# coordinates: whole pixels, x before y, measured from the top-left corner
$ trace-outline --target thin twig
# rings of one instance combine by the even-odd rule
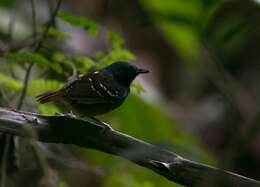
[[[23,102],[25,98],[27,91],[30,75],[32,68],[34,63],[32,62],[31,61],[26,71],[25,77],[23,83],[23,87],[20,98],[18,103],[17,108],[19,111],[22,108]],[[31,0],[32,19],[33,39],[36,35],[36,18],[35,1],[33,0]],[[35,50],[36,52],[36,49]]]
[[[259,131],[258,125],[256,119],[258,115],[258,111],[255,99],[250,93],[249,91],[245,89],[241,83],[237,80],[225,69],[209,46],[205,43],[202,47],[203,57],[206,69],[206,72],[209,78],[222,93],[224,94],[231,104],[237,111],[242,120],[238,123],[236,123],[236,136],[234,136],[226,147],[226,151],[224,155],[222,155],[224,162],[221,162],[221,164],[229,165],[229,167],[232,167],[238,157],[240,156],[241,150],[244,150],[248,144],[256,136]],[[229,151],[232,150],[232,152]],[[231,159],[227,158],[233,158]]]
[[[44,31],[42,35],[42,37],[37,46],[35,49],[35,51],[38,51],[41,47],[44,40],[48,33],[51,26],[55,24],[55,19],[58,13],[62,0],[58,0],[57,4],[54,11],[51,16],[50,20],[48,21],[46,25],[46,29]]]
[[[36,22],[36,11],[35,4],[35,0],[31,0],[31,4],[32,16],[32,23],[33,37],[35,37],[37,33]]]
[[[55,18],[58,12],[62,0],[59,0],[56,7],[55,11],[52,14],[50,19],[47,23],[44,31],[37,45],[34,50],[34,52],[35,52],[39,51],[42,46],[43,42],[47,35],[50,28],[55,21]],[[30,62],[28,67],[26,71],[25,77],[23,83],[23,87],[20,98],[18,103],[17,108],[19,110],[22,108],[25,97],[26,97],[27,91],[29,84],[30,75],[34,64],[34,62]],[[30,146],[32,146],[35,156],[38,160],[38,162],[42,170],[44,176],[48,176],[48,170],[47,166],[46,161],[42,155],[39,149],[37,149],[35,141],[31,140],[32,141],[29,141]],[[31,0],[32,10],[32,19],[33,35],[34,40],[35,38],[37,33],[36,32],[36,19],[35,4],[34,0]],[[24,130],[27,132],[31,132],[27,130],[29,129],[24,128]]]
[[[13,31],[15,23],[16,17],[15,18],[15,13],[13,12],[10,18],[10,20],[8,24],[8,34],[11,39],[12,39],[13,35]]]
[[[19,101],[17,106],[17,110],[20,110],[22,108],[23,104],[23,102],[25,98],[27,91],[29,80],[30,74],[34,63],[32,62],[31,62],[28,67],[27,69],[23,83],[23,87]]]
[[[50,28],[55,21],[55,17],[56,17],[61,4],[62,0],[59,0],[55,9],[51,16],[50,20],[48,22],[40,40],[39,40],[38,44],[35,49],[34,51],[37,52],[42,46],[44,40],[47,35]],[[27,70],[25,76],[23,84],[24,85],[22,91],[18,104],[17,109],[20,110],[22,108],[23,102],[27,93],[28,83],[29,83],[29,79],[34,62],[31,62],[29,65]]]
[[[15,41],[10,43],[6,45],[1,40],[0,43],[0,54],[4,54],[3,53],[8,51],[8,52],[12,51],[13,52],[18,51],[25,48],[30,47],[38,43],[37,47],[35,48],[38,50],[37,48],[40,48],[42,44],[41,45],[43,39],[41,38],[45,38],[47,34],[50,26],[55,25],[55,18],[59,9],[60,5],[62,1],[63,0],[59,0],[56,7],[53,12],[51,16],[51,19],[45,24],[46,28],[45,26],[46,29],[48,28],[48,30],[46,30],[44,32],[40,38],[33,35],[27,37],[21,41],[17,42]],[[54,18],[53,16],[54,14]]]
[[[10,148],[10,144],[13,139],[10,135],[7,135],[6,141],[4,149],[4,153],[2,159],[2,164],[1,181],[1,186],[4,187],[6,182],[6,166],[8,154]],[[34,64],[33,62],[30,62],[28,67],[26,71],[25,77],[23,82],[23,86],[20,98],[17,107],[18,111],[22,108],[24,100],[26,96],[31,72]],[[54,22],[60,6],[62,0],[59,0],[56,7],[55,11],[52,14],[50,19],[46,25],[45,31],[43,32],[42,36],[39,41],[38,44],[34,50],[34,52],[36,52],[40,49],[47,34],[50,28]],[[30,143],[33,148],[34,146],[34,153],[35,153],[38,160],[42,167],[44,173],[46,176],[47,171],[44,163],[45,161],[42,157],[38,150],[35,147],[35,143],[36,142],[32,141]],[[35,4],[34,0],[31,0],[32,14],[33,38],[35,42],[36,34],[36,17]],[[12,29],[12,25],[10,25],[10,33]],[[5,50],[5,48],[2,49]]]
[[[215,56],[210,47],[206,42],[202,46],[202,53],[204,61],[206,64],[208,76],[211,80],[219,89],[223,94],[225,94],[232,104],[238,111],[240,116],[243,118],[244,122],[248,124],[252,123],[257,115],[257,108],[255,99],[243,86],[240,82],[233,77],[230,73],[226,71],[222,64],[223,63],[220,63],[218,58]]]
[[[37,46],[35,47],[34,52],[35,52],[39,51],[42,46],[43,42],[46,37],[51,26],[54,24],[56,15],[57,15],[62,0],[59,0],[55,9],[53,13],[52,14],[50,19],[46,25],[46,27],[39,41]],[[46,161],[39,149],[38,149],[36,144],[34,140],[29,140],[29,143],[32,148],[36,158],[38,159],[38,162],[42,171],[44,176],[48,176],[48,170]],[[20,97],[17,109],[19,110],[22,108],[23,102],[25,98],[27,92],[29,81],[30,76],[34,63],[35,62],[30,62],[30,63],[26,72],[24,82],[24,86],[22,90],[21,97]],[[32,19],[33,19],[32,23],[34,31],[34,32],[33,36],[36,37],[36,20],[35,5],[34,0],[31,0],[32,8]],[[24,128],[24,129],[27,133],[31,133],[30,132],[28,129]]]

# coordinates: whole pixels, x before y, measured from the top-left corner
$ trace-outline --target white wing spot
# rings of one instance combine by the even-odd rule
[[[104,84],[99,83],[99,84],[101,87],[102,88],[111,96],[117,96],[117,93],[116,95],[114,94],[103,85]]]
[[[103,84],[99,83],[99,84],[101,87],[102,88],[107,91],[107,89]]]
[[[79,79],[81,79],[85,76],[82,74],[81,74],[79,75]]]
[[[91,89],[94,91],[96,91],[96,90],[93,85],[91,85]]]
[[[96,89],[95,89],[93,85],[91,85],[91,89],[99,95],[99,96],[103,97],[101,93]]]

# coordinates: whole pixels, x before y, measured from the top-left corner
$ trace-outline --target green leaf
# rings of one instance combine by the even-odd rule
[[[199,35],[193,27],[189,25],[176,23],[174,24],[168,21],[162,20],[157,24],[159,25],[161,30],[165,35],[167,39],[177,50],[180,56],[186,61],[196,63],[199,61],[200,53],[200,44]]]
[[[202,3],[201,0],[186,1],[180,0],[164,0],[163,3],[159,0],[142,0],[141,3],[143,4],[144,8],[148,10],[150,14],[161,15],[168,15],[167,18],[171,18],[173,20],[177,20],[174,18],[181,18],[181,20],[188,20],[191,22],[197,21],[199,15],[202,7]]]
[[[55,38],[61,40],[65,39],[66,35],[66,33],[59,30],[53,27],[50,27],[47,34],[50,36]]]
[[[84,17],[74,16],[66,14],[60,14],[58,17],[62,20],[72,25],[79,26],[81,27],[92,36],[96,36],[99,30],[99,27],[96,22],[90,19]]]
[[[95,59],[98,61],[105,57],[106,55],[107,54],[103,51],[97,51],[95,54]]]
[[[183,58],[183,61],[188,62],[195,63],[200,62],[200,31],[201,26],[199,21],[203,18],[200,18],[203,6],[202,1],[200,0],[189,1],[177,0],[166,0],[162,3],[158,0],[142,0],[141,2],[144,8],[151,16],[159,30],[164,34],[167,41],[177,50],[179,55]]]
[[[123,40],[122,36],[117,33],[110,30],[107,32],[107,38],[110,43],[111,43],[112,47],[112,48],[117,49],[121,48],[124,43],[124,38]]]
[[[45,92],[48,91],[60,89],[62,86],[64,84],[56,80],[44,79],[34,79],[29,82],[28,93],[29,94],[33,96],[35,96]]]
[[[212,19],[216,13],[226,2],[222,0],[207,1],[207,0],[204,2],[203,11],[202,9],[200,18],[201,16],[200,22],[202,29],[200,29],[204,32],[202,34],[206,33],[206,31],[210,28],[210,24],[212,20]]]
[[[60,181],[58,187],[69,187],[69,185],[64,181]]]
[[[155,185],[151,182],[153,181],[144,180],[136,178],[135,176],[128,172],[123,172],[118,175],[115,171],[114,173],[110,173],[108,177],[106,179],[104,183],[104,187],[112,187],[116,186],[119,187],[155,187]]]
[[[61,62],[67,59],[67,56],[63,53],[59,51],[55,51],[54,53],[53,51],[52,57],[51,57],[53,61],[57,62]]]
[[[39,113],[47,115],[52,115],[59,112],[60,111],[59,108],[52,103],[45,103],[47,104],[42,104],[44,105],[40,104],[38,105],[38,109]]]
[[[44,79],[34,79],[29,82],[28,93],[30,95],[34,97],[40,94],[50,91],[52,91],[60,89],[62,86],[64,84],[56,80]],[[41,104],[38,105],[38,109],[41,114],[54,114],[60,111],[58,107],[52,103],[48,103],[43,105]]]
[[[18,53],[12,52],[7,52],[3,54],[5,55],[4,56],[7,61],[9,61],[23,64],[30,63],[35,63],[40,66],[43,67],[49,66],[50,64],[48,60],[45,57],[38,53],[30,52],[22,52]]]
[[[0,6],[3,7],[11,7],[17,2],[14,0],[1,0],[0,2]]]
[[[87,72],[93,67],[94,67],[96,63],[90,58],[86,56],[81,55],[77,55],[73,60],[74,60],[76,65],[77,65],[78,70],[82,73],[86,73]]]
[[[56,72],[62,74],[63,73],[63,69],[61,64],[57,63],[54,63],[50,66],[51,68],[52,69]]]
[[[135,184],[133,187],[156,187],[153,185],[154,184],[149,181],[145,181],[143,182],[139,183],[141,182]]]
[[[131,87],[135,93],[136,92],[138,94],[144,93],[145,91],[145,90],[141,84],[137,83],[133,83],[132,82]]]
[[[99,64],[97,64],[98,67],[102,67],[115,62],[120,61],[124,61],[122,62],[134,60],[136,58],[134,54],[128,50],[126,49],[112,49],[112,50],[108,52],[108,53],[104,55],[99,55],[102,53],[97,53],[95,56]]]
[[[0,86],[5,88],[7,89],[19,91],[23,86],[24,85],[20,82],[14,79],[13,78],[1,73],[0,74]]]

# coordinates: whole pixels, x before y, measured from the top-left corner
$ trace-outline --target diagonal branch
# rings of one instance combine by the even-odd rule
[[[137,164],[150,169],[167,178],[170,180],[180,184],[191,186],[197,186],[201,185],[206,186],[224,186],[229,187],[234,186],[245,187],[243,186],[260,187],[260,182],[242,176],[237,174],[188,160],[172,152],[163,149],[114,130],[106,129],[93,123],[65,116],[45,116],[37,114],[17,111],[0,108],[0,132],[11,133],[9,134],[26,137],[29,136],[24,129],[32,128],[36,132],[39,141],[53,143],[73,144],[87,148],[95,149],[104,152],[119,156],[129,160]]]

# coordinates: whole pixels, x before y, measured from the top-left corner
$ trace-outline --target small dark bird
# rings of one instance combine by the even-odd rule
[[[48,102],[61,100],[66,102],[72,107],[72,111],[81,115],[82,116],[88,116],[90,117],[107,113],[120,106],[124,101],[127,97],[130,91],[130,86],[131,82],[135,79],[137,75],[150,72],[144,69],[140,69],[133,65],[129,63],[125,62],[116,62],[102,69],[92,71],[85,75],[80,76],[76,79],[67,83],[64,87],[59,90],[45,93],[40,95],[36,97],[38,102],[42,104]]]

